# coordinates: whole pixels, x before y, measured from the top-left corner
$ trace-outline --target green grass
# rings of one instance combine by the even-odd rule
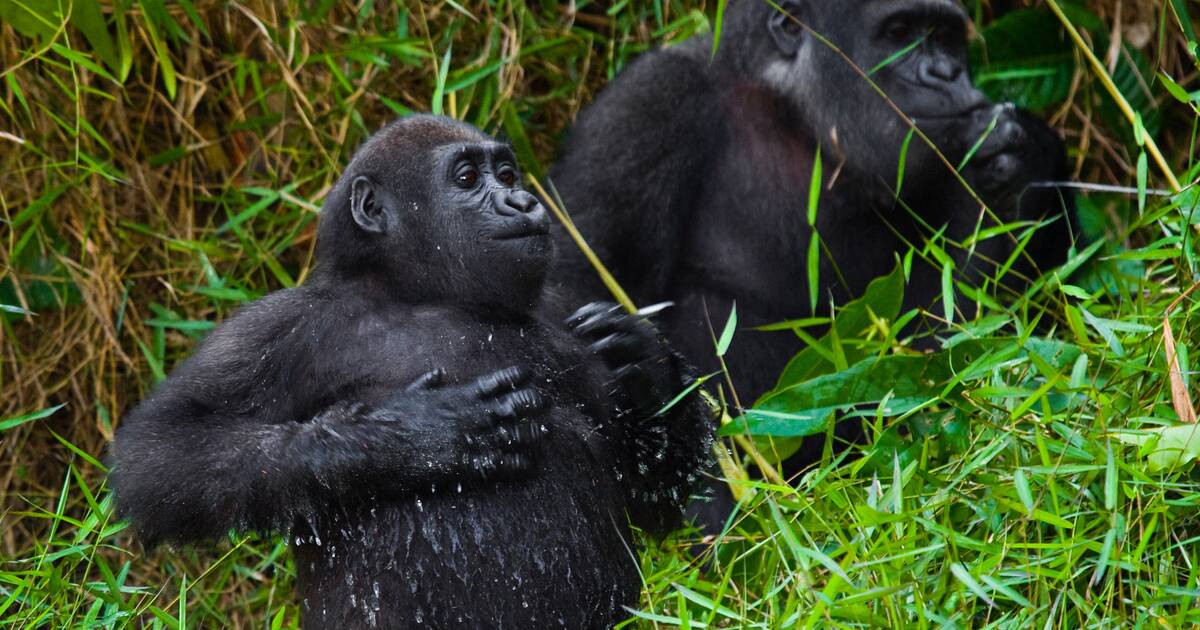
[[[355,145],[388,119],[411,111],[442,111],[512,140],[527,171],[540,177],[566,125],[595,92],[639,52],[714,28],[717,2],[578,2],[575,16],[554,2],[335,3],[195,0],[88,3],[0,0],[0,559],[0,627],[296,627],[290,557],[283,541],[241,537],[213,548],[144,551],[112,516],[101,457],[118,419],[216,323],[245,301],[303,280],[311,266],[317,208]],[[1195,315],[1198,82],[1196,4],[1185,0],[1060,2],[995,18],[985,2],[966,3],[983,38],[971,48],[977,82],[993,96],[1036,108],[1064,133],[1077,181],[1131,187],[1131,194],[1089,192],[1079,198],[1082,227],[1095,240],[1020,296],[989,285],[959,288],[982,308],[969,320],[951,299],[933,315],[950,320],[955,337],[941,353],[919,354],[894,333],[909,314],[898,312],[899,275],[837,312],[832,333],[816,338],[801,321],[787,324],[811,344],[788,378],[799,388],[762,400],[757,414],[728,413],[735,464],[754,471],[793,446],[796,426],[825,432],[832,417],[863,423],[873,440],[851,452],[833,448],[792,483],[741,481],[744,507],[702,565],[686,550],[697,541],[685,532],[641,551],[646,588],[633,625],[651,627],[1194,627],[1200,624],[1200,439],[1181,418],[1194,417],[1191,354],[1200,341]],[[971,244],[932,239],[916,256]],[[724,345],[754,332],[738,328]]]

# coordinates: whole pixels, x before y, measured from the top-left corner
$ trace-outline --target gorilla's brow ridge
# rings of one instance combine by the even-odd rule
[[[966,20],[968,16],[961,5],[951,0],[868,0],[867,8],[872,14],[901,15],[949,21],[961,21]]]
[[[507,143],[493,142],[479,142],[463,143],[452,147],[449,152],[457,159],[468,158],[479,160],[490,155],[493,159],[515,161],[515,154]]]

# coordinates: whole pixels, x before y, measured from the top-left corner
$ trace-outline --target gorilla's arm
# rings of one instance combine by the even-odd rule
[[[363,382],[338,385],[335,377],[312,366],[332,354],[353,352],[331,337],[318,349],[288,341],[320,336],[326,328],[298,315],[302,306],[283,293],[266,297],[220,327],[142,403],[124,418],[113,447],[111,476],[120,516],[129,517],[148,547],[162,541],[183,542],[219,537],[230,531],[286,531],[301,519],[319,514],[330,503],[346,497],[409,492],[446,479],[470,479],[502,463],[496,453],[479,450],[490,443],[503,443],[489,417],[528,415],[543,405],[539,396],[522,386],[527,376],[517,369],[503,370],[465,385],[441,387],[439,371],[426,374],[375,405],[365,405],[354,398]],[[480,436],[481,440],[461,440],[468,431]]]
[[[712,462],[712,437],[716,419],[696,388],[664,413],[631,417],[624,425],[626,442],[634,455],[627,463],[628,486],[630,494],[630,518],[635,525],[659,536],[678,526],[683,512],[698,481],[698,471],[710,469]],[[677,354],[672,353],[665,372],[669,376],[664,380],[672,385],[660,402],[664,405],[695,382],[694,376]]]
[[[694,383],[693,375],[680,355],[672,351],[650,323],[640,317],[627,314],[611,303],[592,303],[576,311],[567,321],[568,328],[605,362],[612,374],[613,398],[618,410],[616,418],[618,437],[622,444],[622,482],[627,489],[630,518],[638,526],[656,534],[662,534],[677,526],[683,509],[697,480],[697,472],[708,465],[715,419],[696,390],[678,400],[674,400]]]
[[[581,114],[566,139],[559,159],[550,172],[550,180],[563,198],[565,208],[589,244],[636,300],[661,295],[675,263],[707,164],[722,129],[718,101],[700,60],[679,49],[645,54],[627,68]],[[594,272],[562,229],[556,231],[558,258],[554,278],[572,295],[592,297],[607,295]]]

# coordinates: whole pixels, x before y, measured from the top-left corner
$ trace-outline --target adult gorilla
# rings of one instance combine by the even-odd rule
[[[952,0],[842,1],[740,1],[728,5],[725,30],[714,57],[711,37],[696,38],[678,46],[646,54],[628,67],[580,116],[550,177],[584,236],[637,302],[676,301],[663,324],[676,347],[700,366],[716,369],[706,309],[719,328],[736,300],[742,328],[811,315],[806,257],[813,229],[806,215],[814,157],[820,148],[825,173],[814,225],[821,242],[818,312],[860,294],[871,279],[889,272],[911,244],[921,248],[937,232],[963,247],[948,247],[956,278],[974,285],[1012,255],[1027,228],[970,243],[966,239],[1000,221],[1043,222],[1007,273],[1008,289],[1062,261],[1070,245],[1070,204],[1054,189],[1028,187],[1033,181],[1065,179],[1065,157],[1059,138],[1043,123],[1009,105],[992,105],[969,81],[966,54],[966,13]],[[743,402],[771,388],[784,364],[803,346],[793,333],[742,331],[725,357]],[[604,290],[587,264],[559,234],[561,257],[553,276],[563,291],[603,296]],[[912,265],[905,308],[940,303],[942,264],[919,260]],[[913,120],[952,165],[972,155],[961,175],[996,216],[992,216],[959,182],[948,165],[917,136],[910,141],[904,163],[900,156],[911,127],[897,109]],[[968,300],[958,297],[957,307],[970,316]],[[898,196],[899,164],[906,164]]]

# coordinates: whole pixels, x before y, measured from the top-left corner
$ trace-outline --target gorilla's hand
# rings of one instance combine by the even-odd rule
[[[1025,118],[1010,102],[978,109],[970,115],[964,140],[971,146],[983,139],[964,172],[968,180],[989,203],[997,203],[1006,206],[1017,197],[1039,169],[1039,165],[1045,158],[1039,155],[1039,148],[1031,137]]]
[[[643,317],[627,314],[616,304],[595,302],[581,308],[565,321],[567,328],[587,344],[589,349],[600,357],[613,374],[616,390],[614,398],[622,412],[635,414],[635,419],[643,419],[657,413],[668,401],[666,397],[677,389],[679,381],[675,358],[652,324]]]
[[[525,369],[510,367],[486,375],[465,384],[444,386],[444,370],[437,369],[425,374],[369,414],[369,419],[395,425],[397,432],[413,451],[412,456],[428,461],[429,468],[443,470],[453,475],[486,479],[523,472],[532,465],[531,448],[548,430],[535,420],[546,408],[545,398],[529,384],[530,375]]]

